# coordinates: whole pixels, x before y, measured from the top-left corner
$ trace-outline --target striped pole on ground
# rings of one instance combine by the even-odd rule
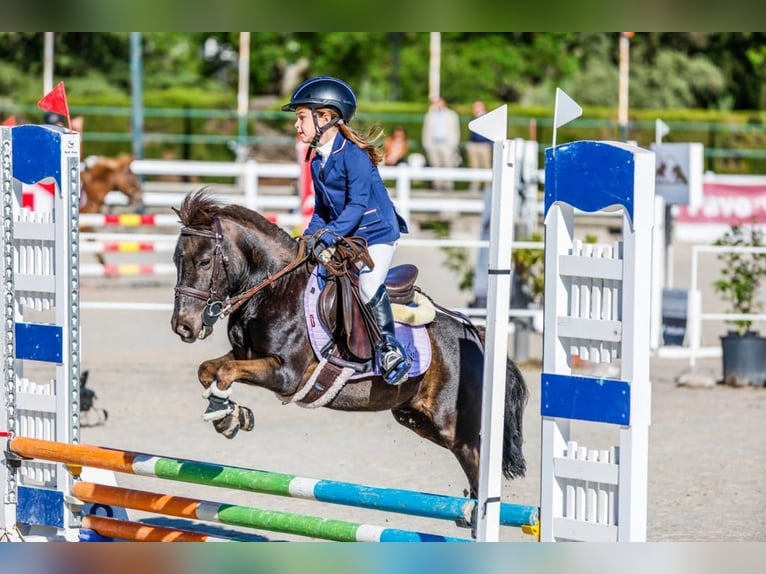
[[[23,437],[15,437],[9,442],[11,451],[25,457],[98,468],[131,474],[298,498],[438,519],[470,521],[476,500],[397,489],[382,488],[349,483],[298,477],[293,475],[241,468],[181,459],[166,458],[152,455],[77,444],[65,444]],[[502,503],[499,517],[502,525],[520,527],[538,524],[539,507]]]
[[[470,540],[396,529],[292,513],[188,498],[84,482],[74,484],[73,495],[82,502],[102,504],[183,518],[265,530],[343,542],[470,542]]]
[[[103,537],[138,542],[228,542],[236,540],[224,538],[220,538],[205,534],[186,530],[158,526],[137,522],[125,521],[98,515],[86,515],[83,519],[82,528],[92,530]]]

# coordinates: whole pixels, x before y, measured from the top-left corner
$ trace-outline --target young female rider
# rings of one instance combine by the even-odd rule
[[[377,168],[383,153],[374,143],[377,138],[370,135],[363,137],[347,126],[357,109],[356,97],[350,87],[339,79],[323,76],[304,81],[294,92],[289,102],[281,110],[296,112],[295,128],[301,141],[310,145],[305,161],[309,161],[311,149],[316,150],[310,164],[315,193],[314,213],[304,233],[307,240],[318,231],[324,230],[317,242],[320,261],[328,261],[340,236],[360,236],[366,239],[370,256],[374,264],[373,270],[365,266],[360,270],[359,281],[360,293],[381,331],[381,340],[376,353],[385,381],[394,386],[406,381],[411,361],[395,337],[393,316],[389,299],[384,284],[400,235],[408,231],[406,223],[396,211]]]

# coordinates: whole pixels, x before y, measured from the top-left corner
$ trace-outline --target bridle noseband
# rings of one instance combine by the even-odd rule
[[[213,230],[202,229],[185,226],[180,229],[180,235],[204,237],[215,240],[213,256],[213,268],[207,293],[197,289],[183,285],[176,285],[175,290],[176,297],[180,294],[187,295],[205,301],[206,305],[202,317],[203,325],[212,326],[227,310],[229,306],[218,296],[215,286],[218,282],[221,271],[227,272],[228,259],[224,253],[222,243],[223,235],[219,217],[216,214],[213,218]]]
[[[274,275],[268,274],[266,278],[253,287],[232,297],[220,297],[216,290],[221,271],[226,273],[228,284],[228,265],[229,261],[223,250],[223,230],[218,215],[213,215],[213,229],[209,230],[186,226],[181,227],[180,235],[203,237],[214,240],[213,266],[209,287],[207,292],[183,285],[175,285],[175,296],[186,295],[207,302],[202,314],[203,325],[210,327],[221,317],[225,317],[237,310],[261,289],[272,285],[279,278],[297,268],[308,260],[304,242],[300,240],[298,252],[294,260]]]

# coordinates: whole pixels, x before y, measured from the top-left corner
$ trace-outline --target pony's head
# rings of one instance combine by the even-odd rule
[[[171,319],[171,328],[186,342],[193,342],[198,339],[204,339],[212,333],[214,324],[223,310],[224,302],[228,294],[228,273],[229,257],[224,251],[223,225],[220,217],[221,205],[203,190],[187,195],[179,209],[173,208],[179,217],[182,226],[173,257],[177,272],[173,315]]]
[[[177,272],[174,310],[171,322],[173,330],[187,343],[210,336],[217,319],[240,306],[232,307],[238,296],[254,284],[276,273],[292,260],[297,249],[295,241],[284,231],[255,212],[238,205],[222,205],[203,188],[188,195],[176,211],[182,226],[173,257]]]

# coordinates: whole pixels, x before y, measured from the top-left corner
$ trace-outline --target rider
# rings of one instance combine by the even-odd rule
[[[316,150],[310,164],[315,193],[315,209],[303,236],[314,251],[310,238],[320,231],[317,241],[320,262],[328,262],[340,237],[360,236],[366,239],[373,267],[362,266],[359,276],[360,294],[380,329],[381,339],[376,349],[377,359],[385,381],[391,385],[401,384],[407,379],[411,361],[396,338],[391,304],[384,283],[401,233],[408,232],[407,224],[396,211],[377,168],[382,159],[382,151],[374,144],[381,134],[371,132],[363,137],[348,126],[357,108],[356,96],[347,84],[337,78],[323,76],[310,79],[298,86],[282,110],[296,112],[295,128],[301,141],[309,145],[305,160],[309,162],[311,150]]]

